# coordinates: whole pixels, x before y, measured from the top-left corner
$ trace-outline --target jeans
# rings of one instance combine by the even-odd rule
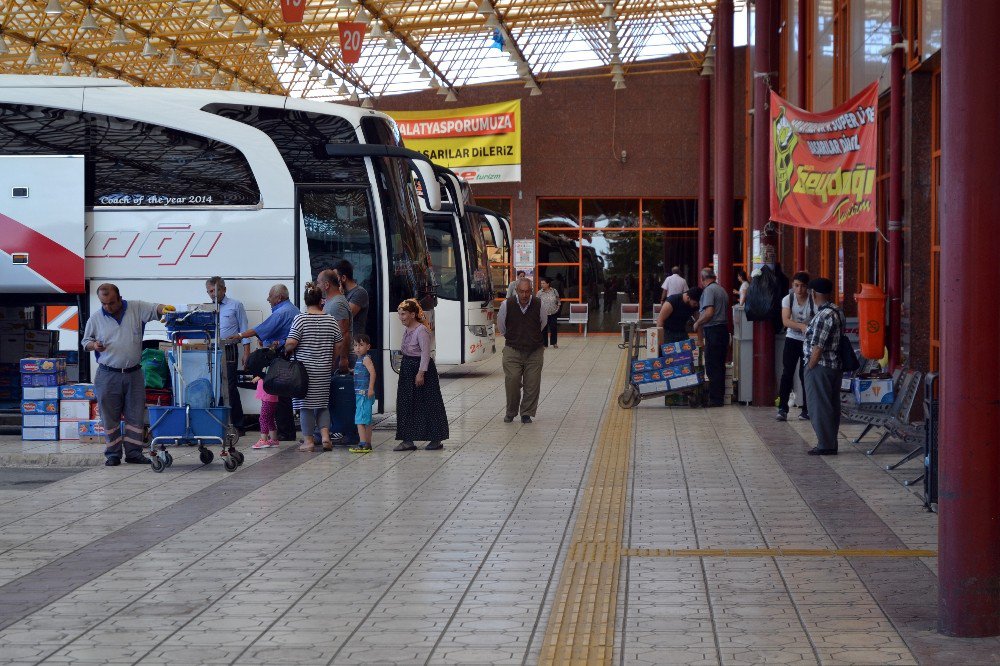
[[[706,366],[709,383],[709,401],[711,405],[716,406],[724,404],[725,385],[725,366],[729,343],[729,334],[727,326],[723,325],[704,327]]]
[[[786,336],[782,356],[782,373],[779,386],[779,411],[787,414],[789,408],[788,401],[794,382],[794,374],[797,370],[805,394],[805,388],[804,375],[803,371],[805,364],[802,354],[803,341],[790,338]],[[808,413],[806,395],[796,396],[803,413]]]
[[[543,331],[543,344],[546,346],[550,345],[555,346],[557,342],[558,335],[557,326],[558,313],[555,314],[547,315],[547,323],[546,327]]]

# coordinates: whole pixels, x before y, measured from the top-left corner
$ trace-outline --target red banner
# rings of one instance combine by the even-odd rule
[[[366,25],[360,22],[338,22],[338,30],[342,55],[342,59],[345,64],[356,64],[359,60],[363,43]]]
[[[306,0],[280,0],[282,14],[282,18],[285,23],[298,23],[302,22],[306,3]]]
[[[872,232],[876,230],[876,195],[878,83],[876,81],[843,105],[825,113],[812,113],[796,107],[772,91],[770,99],[771,141],[770,145],[771,191],[770,216],[772,220],[795,226],[824,230]]]

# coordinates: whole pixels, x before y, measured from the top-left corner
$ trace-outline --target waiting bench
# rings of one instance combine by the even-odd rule
[[[584,337],[587,337],[589,318],[589,304],[585,303],[569,303],[569,316],[557,318],[557,324],[582,325],[584,332]]]
[[[889,438],[894,436],[907,441],[915,441],[912,437],[919,437],[922,429],[910,423],[908,419],[921,385],[922,375],[921,371],[894,372],[894,401],[890,404],[856,404],[852,397],[842,402],[841,409],[842,416],[849,420],[866,424],[865,430],[851,442],[857,444],[874,428],[881,428],[883,432],[874,446],[865,453],[871,456]]]

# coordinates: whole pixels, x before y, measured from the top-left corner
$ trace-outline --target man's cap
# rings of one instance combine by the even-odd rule
[[[823,295],[828,295],[832,293],[833,289],[833,283],[827,278],[820,277],[810,280],[808,285],[810,289],[816,293]]]

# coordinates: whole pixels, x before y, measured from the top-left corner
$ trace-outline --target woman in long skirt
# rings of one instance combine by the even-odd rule
[[[411,451],[417,449],[413,441],[429,441],[424,450],[438,450],[443,448],[441,441],[449,439],[449,427],[441,393],[439,379],[434,362],[430,357],[431,345],[430,330],[422,309],[416,299],[408,299],[399,304],[398,315],[405,328],[401,349],[403,355],[397,393],[397,420],[396,439],[400,441],[394,451]]]

